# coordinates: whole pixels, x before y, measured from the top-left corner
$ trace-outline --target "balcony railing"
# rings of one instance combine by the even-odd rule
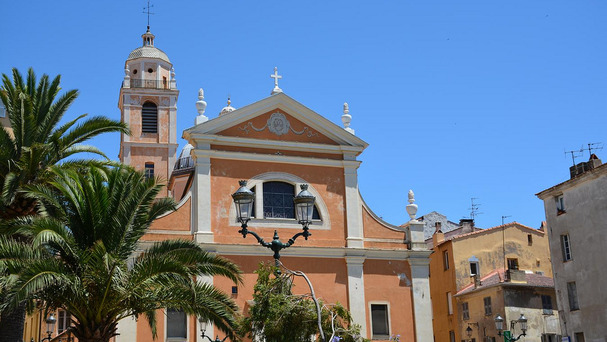
[[[189,169],[194,167],[194,162],[192,156],[178,158],[175,164],[174,171],[181,170]]]
[[[136,79],[131,79],[130,82],[130,87],[133,88],[141,88],[162,89],[170,89],[168,80],[158,80]]]

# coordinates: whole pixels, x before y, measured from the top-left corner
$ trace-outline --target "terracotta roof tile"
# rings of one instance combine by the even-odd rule
[[[554,288],[554,282],[553,278],[533,273],[525,273],[526,283],[508,282],[505,281],[505,274],[504,269],[498,269],[488,274],[480,280],[481,284],[475,289],[473,283],[466,286],[459,291],[458,291],[456,295],[460,295],[498,285],[507,286],[541,287],[545,287]]]

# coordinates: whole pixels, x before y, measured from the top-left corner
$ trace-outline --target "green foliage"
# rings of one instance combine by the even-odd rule
[[[49,168],[78,153],[85,152],[106,156],[95,147],[81,144],[98,135],[107,132],[129,132],[126,124],[100,116],[84,119],[86,114],[60,125],[63,116],[78,95],[78,90],[70,90],[60,95],[60,75],[51,80],[45,73],[38,81],[33,70],[29,68],[26,80],[17,69],[12,69],[12,81],[6,74],[2,74],[2,85],[0,89],[0,98],[6,109],[7,117],[10,123],[10,128],[0,128],[0,218],[7,219],[33,214],[37,211],[35,204],[24,197],[23,186],[31,184],[42,184],[50,178]],[[85,160],[71,160],[65,167],[87,165],[92,162]]]
[[[250,308],[247,316],[241,319],[239,331],[240,335],[252,338],[255,336],[262,337],[268,342],[307,342],[312,341],[312,336],[318,336],[319,334],[316,306],[311,295],[293,295],[293,275],[285,275],[275,276],[276,267],[269,264],[261,264],[257,271],[258,279],[254,289],[253,299],[254,303]],[[359,338],[360,326],[351,324],[351,316],[347,309],[338,303],[329,307],[319,302],[322,308],[321,318],[324,335],[327,342],[332,341],[352,342],[363,340]]]
[[[0,127],[0,236],[11,232],[1,228],[12,224],[8,221],[37,214],[39,208],[35,200],[26,196],[24,187],[33,184],[45,184],[53,176],[49,169],[56,164],[66,168],[78,168],[103,163],[98,161],[66,159],[82,152],[92,153],[106,157],[103,153],[95,147],[81,144],[100,134],[108,132],[129,132],[126,124],[100,116],[84,119],[86,113],[73,120],[60,124],[64,115],[78,95],[78,90],[69,90],[60,95],[60,76],[50,79],[48,75],[44,75],[38,80],[34,72],[30,67],[25,79],[17,69],[12,69],[12,79],[3,73],[0,91],[0,99],[6,109],[6,116],[11,127]],[[0,340],[16,341],[22,339],[23,322],[22,317],[24,304],[12,312],[2,311],[0,319],[15,323],[14,325],[0,324]],[[4,291],[0,283],[0,302],[4,301]]]
[[[56,167],[49,170],[54,174],[50,186],[34,185],[28,187],[29,196],[35,198],[51,216],[29,217],[12,223],[15,236],[0,236],[0,284],[8,291],[4,307],[14,307],[25,300],[42,300],[47,309],[63,308],[72,314],[74,327],[73,334],[82,342],[93,341],[106,342],[116,335],[117,322],[132,315],[147,319],[155,336],[156,332],[156,311],[167,307],[181,309],[187,314],[205,318],[232,337],[239,309],[231,298],[211,285],[197,282],[194,277],[202,275],[223,276],[239,283],[241,275],[236,265],[224,258],[208,253],[193,241],[173,240],[145,244],[140,240],[153,221],[176,206],[173,199],[156,199],[162,186],[154,179],[147,179],[143,174],[127,167],[68,170]],[[27,240],[13,238],[24,235]]]

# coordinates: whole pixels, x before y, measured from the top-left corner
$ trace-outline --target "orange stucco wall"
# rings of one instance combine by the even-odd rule
[[[403,242],[405,238],[405,233],[390,229],[384,226],[380,223],[363,207],[362,211],[363,215],[364,238],[375,239],[384,239],[387,241],[370,241],[368,240],[364,242],[365,247],[372,248],[385,248],[406,249],[407,247]],[[394,241],[398,239],[398,242]]]
[[[318,191],[328,208],[331,221],[331,230],[312,230],[314,246],[345,246],[346,233],[345,228],[344,192],[343,169],[312,166],[257,162],[247,162],[246,167],[242,167],[242,162],[229,160],[211,159],[211,201],[214,205],[211,214],[211,222],[214,233],[215,242],[222,243],[256,244],[255,239],[243,239],[237,232],[239,228],[229,221],[228,213],[233,205],[231,194],[238,189],[238,179],[249,179],[257,175],[269,172],[281,172],[293,174],[303,179]],[[273,236],[274,228],[256,227],[256,231],[260,236],[269,237]],[[279,235],[282,230],[284,235],[292,235],[294,229],[279,229]]]
[[[453,252],[451,242],[447,242],[438,246],[430,256],[430,286],[432,303],[434,335],[436,342],[449,342],[449,331],[454,331],[456,341],[460,341],[459,329],[457,329],[458,315],[454,296],[452,300],[453,314],[448,314],[447,293],[450,291],[453,297],[456,293],[455,269],[453,265]],[[449,264],[449,269],[445,270],[443,259],[445,250],[448,252]]]
[[[274,109],[264,114],[258,116],[248,121],[222,131],[217,135],[243,137],[267,140],[272,140],[293,141],[337,145],[337,143],[327,137],[312,129],[308,125],[278,109]],[[299,132],[303,131],[307,127],[308,129],[302,134],[295,134],[290,129],[289,133],[278,136],[270,131],[266,128],[259,132],[248,125],[249,121],[255,128],[260,129],[266,125],[271,115],[277,112],[284,114],[290,123],[292,129]],[[244,128],[248,126],[248,132]]]
[[[164,230],[181,231],[185,231],[190,232],[191,212],[191,198],[188,198],[177,210],[170,213],[160,218],[153,222],[150,228],[152,230]]]
[[[389,303],[389,326],[391,336],[401,334],[401,341],[415,341],[415,335],[413,317],[413,313],[412,294],[410,284],[411,275],[408,263],[404,261],[372,260],[365,260],[363,267],[364,272],[365,296],[367,314],[368,334],[367,338],[372,338],[370,305],[374,303],[382,304]],[[406,278],[399,277],[399,274],[404,274]]]
[[[235,146],[217,145],[213,144],[210,149],[221,151],[232,151],[252,153],[274,155],[278,153],[281,155],[306,157],[326,159],[331,159],[338,160],[343,159],[343,155],[341,154],[319,153],[303,151],[297,151],[281,149],[279,145],[272,149],[267,149],[247,147]]]

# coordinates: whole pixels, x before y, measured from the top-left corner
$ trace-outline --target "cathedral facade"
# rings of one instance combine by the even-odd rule
[[[254,237],[243,238],[232,196],[239,188],[239,180],[245,180],[247,189],[254,193],[254,202],[247,228],[270,242],[275,234],[285,241],[303,229],[296,219],[292,200],[304,183],[315,198],[314,211],[307,241],[300,237],[292,246],[281,251],[281,261],[288,269],[306,272],[318,296],[326,303],[340,303],[350,310],[355,323],[361,324],[363,337],[375,340],[388,340],[391,336],[400,335],[401,341],[429,342],[433,340],[428,267],[430,252],[424,243],[423,224],[415,219],[416,205],[411,191],[407,208],[412,221],[402,227],[384,222],[364,202],[358,189],[359,157],[368,144],[356,136],[350,126],[351,117],[346,103],[341,127],[287,95],[279,87],[279,74],[274,72],[274,88],[268,97],[237,109],[228,104],[216,117],[207,117],[203,90],[199,89],[195,125],[181,133],[176,131],[178,89],[173,67],[166,53],[154,46],[154,35],[148,30],[143,36],[143,45],[131,52],[125,63],[125,74],[118,103],[122,120],[130,124],[132,136],[121,135],[120,160],[152,176],[168,179],[168,185],[163,196],[172,196],[178,203],[178,208],[155,222],[146,236],[144,244],[164,239],[192,239],[208,250],[231,259],[244,271],[244,282],[237,287],[225,278],[205,279],[232,296],[246,315],[258,275],[254,273],[260,262],[272,261],[272,251],[259,245]],[[198,319],[167,309],[158,323],[159,341],[201,341]],[[151,341],[151,332],[145,320],[121,320],[116,341]],[[177,157],[177,134],[189,142]],[[309,293],[307,283],[296,280],[295,292]],[[205,334],[223,336],[210,327]]]

